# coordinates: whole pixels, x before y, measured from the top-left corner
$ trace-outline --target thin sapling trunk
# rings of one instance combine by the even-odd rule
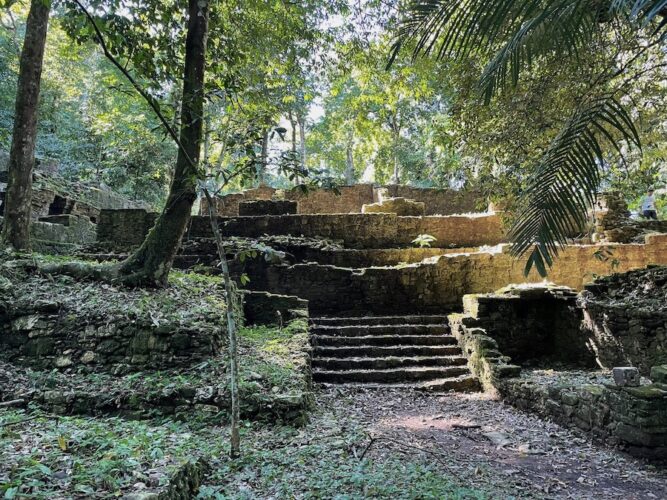
[[[215,237],[219,257],[223,276],[225,291],[227,298],[227,309],[226,313],[229,342],[230,374],[231,412],[231,430],[230,441],[231,447],[230,454],[232,458],[240,457],[240,435],[239,431],[240,411],[238,384],[238,361],[237,328],[234,316],[234,305],[235,295],[223,240],[219,229],[217,215],[213,198],[207,188],[202,188],[208,203],[208,212],[212,231]]]

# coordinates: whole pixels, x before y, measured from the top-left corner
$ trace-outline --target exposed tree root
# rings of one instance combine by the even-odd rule
[[[81,262],[74,262],[43,264],[38,263],[35,268],[35,263],[31,262],[31,267],[34,267],[38,273],[46,275],[67,275],[78,279],[99,281],[117,285],[121,285],[129,287],[157,287],[162,285],[149,277],[146,272],[137,272],[124,274],[123,269],[123,262],[112,264],[97,264]]]

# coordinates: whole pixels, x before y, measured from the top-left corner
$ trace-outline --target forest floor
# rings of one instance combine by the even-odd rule
[[[0,409],[0,423],[32,418],[24,423],[0,428],[0,491],[8,498],[105,498],[144,491],[165,483],[183,461],[204,457],[210,466],[198,498],[267,499],[298,498],[398,498],[402,499],[447,498],[667,498],[667,469],[661,469],[592,442],[582,433],[574,432],[519,411],[481,394],[430,395],[399,391],[366,391],[346,389],[330,389],[318,392],[309,423],[303,427],[252,422],[244,423],[242,458],[231,462],[227,456],[227,428],[202,422],[170,420],[131,421],[113,417],[55,417],[23,410]]]
[[[439,396],[397,391],[377,392],[331,389],[317,395],[317,407],[308,426],[281,444],[284,455],[320,443],[325,454],[317,459],[333,463],[322,468],[308,463],[306,471],[284,470],[268,489],[261,477],[262,467],[247,465],[223,487],[227,494],[235,489],[240,498],[281,498],[280,486],[286,495],[348,498],[392,496],[396,498],[624,498],[667,498],[667,469],[661,469],[592,442],[583,433],[571,431],[520,411],[482,394],[455,394]],[[337,463],[340,468],[337,489],[320,489],[308,475],[321,476],[314,481],[324,482]],[[383,478],[389,483],[379,484],[378,473],[398,462],[405,469],[397,475]],[[323,442],[338,443],[342,448],[335,455],[328,454]],[[423,468],[418,480],[411,483],[408,479],[417,468]],[[367,476],[354,485],[352,477],[355,473]],[[284,456],[278,461],[288,466],[289,458]]]

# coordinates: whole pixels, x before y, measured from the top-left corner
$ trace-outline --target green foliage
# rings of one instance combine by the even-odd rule
[[[434,236],[427,234],[420,234],[411,242],[420,248],[429,248],[433,242],[438,241]]]
[[[157,204],[163,199],[169,180],[169,175],[175,156],[175,149],[158,129],[158,122],[146,104],[128,88],[127,82],[99,53],[94,44],[73,45],[61,26],[65,20],[56,9],[50,23],[46,49],[40,103],[37,156],[47,162],[55,162],[63,175],[74,180],[84,180],[107,186],[129,197]],[[0,101],[0,121],[13,115],[18,65],[18,48],[23,31],[27,11],[24,5],[15,4],[9,12],[14,21],[13,29],[0,29],[0,85],[2,97]],[[11,126],[0,127],[0,149],[9,150]]]
[[[633,0],[613,2],[609,5],[593,0],[560,0],[548,3],[517,0],[502,0],[490,10],[486,1],[476,0],[464,3],[441,0],[408,2],[392,56],[396,57],[404,44],[412,44],[412,55],[435,54],[438,59],[465,58],[475,53],[486,61],[478,86],[487,104],[499,89],[515,88],[522,75],[545,61],[573,60],[583,68],[586,61],[579,56],[598,40],[616,37],[625,30],[638,43],[628,48],[617,42],[614,67],[604,68],[582,93],[572,114],[529,174],[530,179],[523,207],[513,227],[514,253],[520,255],[530,252],[526,273],[534,266],[544,276],[561,244],[565,243],[572,222],[582,222],[600,184],[600,170],[610,149],[623,156],[624,150],[639,145],[640,137],[629,110],[621,104],[621,97],[628,97],[636,79],[651,71],[642,64],[644,55],[661,43],[665,25],[661,18],[665,0]],[[608,28],[609,24],[617,24],[616,30]]]
[[[448,102],[452,91],[445,71],[438,71],[435,65],[427,60],[413,65],[406,60],[399,60],[388,72],[385,68],[385,56],[389,46],[385,37],[358,51],[349,45],[343,45],[338,49],[352,55],[345,61],[345,67],[334,70],[328,75],[329,87],[323,98],[323,115],[313,127],[308,142],[311,169],[322,165],[332,176],[350,177],[349,169],[353,167],[352,178],[385,183],[389,181],[396,163],[404,181],[449,186],[451,164],[455,161],[456,155],[448,136]]]
[[[253,449],[237,463],[229,463],[222,466],[202,489],[198,498],[213,498],[218,499],[231,498],[246,499],[257,498],[251,493],[240,493],[232,488],[215,486],[216,480],[222,482],[227,478],[233,477],[250,482],[258,489],[274,498],[338,498],[342,499],[363,498],[446,499],[481,499],[485,496],[474,490],[456,485],[444,474],[431,464],[421,461],[392,458],[378,463],[368,460],[359,461],[348,451],[355,441],[334,440],[277,450]]]
[[[29,423],[0,428],[0,448],[3,459],[2,467],[9,474],[0,485],[0,493],[4,493],[4,498],[52,498],[56,496],[118,496],[133,490],[133,485],[142,480],[148,483],[148,470],[156,470],[160,486],[164,485],[185,459],[198,455],[201,443],[186,425],[170,422],[140,422],[114,418],[100,419],[81,417],[54,418],[41,412],[5,411],[0,416],[0,426],[28,418],[33,419]],[[23,453],[16,453],[15,443],[22,437],[27,445]]]

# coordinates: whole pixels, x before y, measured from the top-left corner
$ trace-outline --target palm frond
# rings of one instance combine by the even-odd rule
[[[529,255],[525,270],[526,275],[534,266],[540,275],[545,276],[560,248],[567,243],[567,238],[573,227],[584,226],[587,210],[592,205],[600,182],[600,168],[604,162],[603,145],[605,141],[620,152],[622,144],[627,143],[640,147],[640,142],[637,130],[624,107],[610,94],[589,101],[578,109],[552,143],[532,176],[525,194],[527,201],[526,207],[521,211],[509,234],[513,242],[512,253],[516,256]]]
[[[404,17],[398,29],[397,40],[394,46],[394,55],[407,40],[415,41],[413,52],[414,57],[436,53],[438,58],[451,57],[463,57],[473,50],[479,50],[481,46],[487,46],[494,41],[506,27],[508,20],[524,17],[526,12],[534,12],[539,8],[540,0],[497,0],[491,9],[487,0],[414,0],[407,5]]]
[[[577,59],[582,48],[588,47],[598,29],[598,12],[591,8],[591,0],[560,0],[551,2],[531,17],[523,19],[520,26],[487,65],[480,79],[480,85],[485,102],[489,102],[498,89],[517,85],[522,70],[529,69],[537,58],[546,54]]]
[[[623,17],[642,26],[653,21],[660,15],[667,17],[667,0],[614,0],[607,6],[598,0],[555,0],[548,2],[537,0],[497,0],[490,9],[488,0],[414,0],[407,5],[392,50],[389,65],[393,62],[397,54],[408,41],[413,41],[412,58],[431,54],[439,58],[464,58],[474,51],[490,51],[502,44],[485,68],[480,84],[485,100],[489,101],[498,89],[517,84],[521,71],[529,69],[538,57],[546,55],[573,57],[577,58],[581,50],[586,50],[595,34],[600,31],[601,18]]]

